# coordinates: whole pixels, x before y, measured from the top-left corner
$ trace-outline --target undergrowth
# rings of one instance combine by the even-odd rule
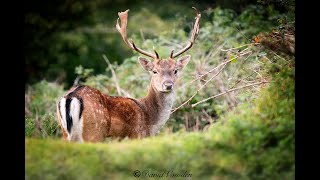
[[[285,67],[273,78],[272,83],[262,90],[262,96],[251,104],[245,103],[237,107],[212,126],[205,132],[194,132],[190,133],[182,132],[164,136],[160,136],[138,140],[130,140],[126,139],[120,142],[114,140],[107,143],[99,143],[95,144],[89,143],[82,144],[74,143],[66,143],[61,140],[43,140],[26,138],[26,179],[100,179],[113,178],[130,179],[134,178],[133,173],[136,170],[152,173],[160,173],[164,171],[172,171],[179,174],[186,171],[192,174],[192,178],[243,179],[293,179],[295,167],[295,144],[294,81],[294,69]]]

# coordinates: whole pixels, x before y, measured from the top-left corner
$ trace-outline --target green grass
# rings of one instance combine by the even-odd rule
[[[31,180],[42,179],[136,179],[133,174],[136,169],[151,176],[160,175],[167,177],[166,171],[177,174],[190,174],[193,179],[295,179],[295,139],[294,58],[282,54],[276,55],[272,52],[259,46],[250,46],[248,50],[252,50],[251,57],[243,56],[228,65],[219,76],[205,87],[190,103],[195,103],[207,97],[220,93],[219,87],[229,88],[242,79],[249,81],[260,81],[260,75],[272,83],[263,88],[250,88],[236,92],[237,106],[232,109],[227,103],[228,99],[226,96],[205,102],[193,108],[189,106],[183,107],[173,114],[159,136],[137,140],[109,140],[103,143],[68,143],[61,140],[61,130],[56,121],[55,110],[57,101],[66,91],[64,84],[44,80],[27,87],[25,94],[25,141],[26,145],[25,160],[25,178]],[[144,71],[137,62],[137,53],[126,59],[132,52],[126,47],[117,33],[110,33],[107,39],[99,30],[104,22],[100,22],[91,28],[91,34],[81,30],[58,32],[57,41],[48,53],[39,54],[48,57],[45,62],[60,60],[48,66],[48,74],[59,74],[63,80],[63,74],[58,71],[61,67],[68,72],[67,79],[73,80],[69,74],[82,76],[81,83],[92,86],[110,95],[117,95],[116,87],[109,69],[103,60],[102,54],[106,54],[112,61],[122,62],[122,64],[113,64],[121,88],[136,98],[144,97],[150,78],[149,73]],[[192,60],[180,75],[180,88],[176,89],[177,98],[176,105],[180,104],[190,97],[202,85],[200,81],[185,87],[181,85],[194,80],[194,75],[205,72],[215,67],[223,61],[234,56],[236,52],[230,54],[221,52],[221,48],[226,49],[249,43],[254,36],[261,32],[270,32],[285,15],[260,6],[249,6],[238,15],[233,11],[217,7],[202,13],[201,30],[195,46],[187,52],[192,55]],[[132,11],[130,28],[132,39],[144,49],[149,49],[154,46],[161,56],[169,55],[171,49],[177,49],[176,44],[183,44],[190,38],[190,34],[184,30],[191,23],[194,15],[189,6],[184,6],[182,11],[180,6],[169,7],[186,13],[174,15],[164,7],[166,14],[158,13],[144,9]],[[142,30],[147,40],[142,41],[135,23],[148,14],[152,20],[144,24],[156,24],[153,29],[161,33],[149,32],[148,28]],[[104,52],[106,44],[119,44],[108,51]],[[166,24],[173,29],[166,29],[162,24]],[[98,61],[98,68],[90,69],[94,67]],[[114,53],[122,55],[116,58]],[[247,84],[242,82],[237,87]],[[208,130],[207,122],[211,123]],[[168,19],[161,19],[166,15]],[[259,73],[251,72],[253,69]],[[76,72],[71,71],[76,67]],[[75,55],[81,52],[81,56]],[[173,25],[178,22],[182,24]]]
[[[133,175],[134,170],[147,171],[151,173],[158,173],[171,170],[175,173],[182,173],[186,171],[192,174],[192,178],[233,179],[294,179],[295,173],[295,147],[294,78],[294,68],[289,68],[285,66],[274,77],[270,85],[261,92],[261,96],[252,104],[244,103],[222,117],[220,121],[214,124],[205,132],[195,132],[189,133],[183,132],[138,140],[124,140],[120,142],[113,140],[106,143],[99,143],[95,144],[89,143],[80,144],[63,142],[62,140],[26,138],[26,150],[25,155],[26,171],[25,175],[26,179],[102,179],[136,179]]]

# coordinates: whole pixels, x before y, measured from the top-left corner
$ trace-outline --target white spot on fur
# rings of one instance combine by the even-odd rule
[[[96,113],[92,113],[93,115],[93,119],[96,119]]]

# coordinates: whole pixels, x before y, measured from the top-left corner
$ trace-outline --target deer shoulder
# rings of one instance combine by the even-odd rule
[[[126,137],[133,138],[143,138],[157,134],[170,117],[170,111],[173,105],[175,97],[174,89],[176,81],[178,77],[178,72],[184,68],[190,60],[191,56],[187,55],[177,58],[192,47],[199,33],[200,13],[196,10],[196,18],[190,40],[187,45],[176,53],[172,50],[169,58],[160,58],[157,52],[151,53],[136,47],[136,45],[128,40],[126,32],[129,9],[124,12],[118,13],[119,17],[116,24],[116,27],[126,45],[133,50],[138,52],[143,55],[151,58],[151,60],[144,57],[139,57],[138,60],[143,69],[150,72],[151,76],[150,84],[147,90],[147,95],[141,99],[135,99],[124,97],[109,96],[92,87],[86,86],[74,86],[60,99],[57,105],[57,113],[58,121],[63,133],[63,138],[68,141],[85,142],[101,142],[107,137],[113,137],[122,138]],[[120,27],[119,20],[122,22]]]

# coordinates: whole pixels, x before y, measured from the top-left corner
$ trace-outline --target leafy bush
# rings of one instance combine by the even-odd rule
[[[130,30],[128,35],[142,33],[145,38],[155,37],[158,33],[176,25],[178,23],[176,18],[181,17],[188,13],[193,14],[191,7],[195,5],[200,9],[204,9],[206,3],[195,1],[181,1],[173,2],[169,0],[165,0],[151,3],[147,1],[127,0],[116,1],[108,0],[93,0],[89,1],[79,1],[72,3],[65,1],[54,2],[44,1],[31,1],[26,5],[24,23],[24,44],[26,60],[26,72],[27,74],[26,83],[36,83],[44,78],[50,81],[60,80],[58,81],[70,86],[76,77],[73,72],[74,68],[80,64],[88,68],[93,68],[96,74],[103,73],[104,69],[100,64],[99,60],[102,53],[108,52],[108,56],[112,58],[113,62],[122,63],[124,58],[132,55],[132,51],[123,44],[121,38],[115,28],[115,24],[118,12],[131,9],[129,25]],[[145,23],[135,23],[143,21]],[[174,16],[172,14],[181,14]]]
[[[26,179],[104,179],[109,178],[132,179],[134,170],[147,171],[157,173],[171,170],[176,173],[188,172],[192,174],[192,178],[243,179],[293,179],[295,175],[295,154],[294,91],[294,69],[285,66],[274,76],[270,85],[263,89],[260,96],[251,104],[247,102],[237,107],[203,133],[177,133],[170,135],[153,137],[140,140],[124,140],[120,142],[114,140],[107,143],[87,143],[83,144],[73,143],[66,143],[59,140],[46,140],[26,139]]]
[[[229,114],[223,119],[227,119],[236,131],[237,137],[235,141],[234,141],[238,155],[246,165],[246,176],[255,179],[264,179],[268,178],[277,179],[291,179],[294,177],[295,165],[294,152],[295,154],[295,106],[294,69],[285,66],[275,76],[272,81],[268,90],[261,94],[261,97],[255,101],[256,107],[248,112],[242,114],[240,110],[240,115],[235,110],[235,114]]]
[[[226,9],[216,8],[211,11],[212,17],[211,21],[202,22],[200,33],[195,44],[186,54],[192,54],[191,62],[179,74],[180,78],[176,84],[175,89],[177,97],[175,107],[177,107],[192,96],[216,71],[205,76],[200,80],[190,83],[191,81],[222,63],[233,58],[235,59],[225,67],[222,72],[202,89],[189,103],[173,113],[163,132],[174,132],[182,130],[193,131],[201,130],[219,119],[219,117],[239,104],[252,101],[259,96],[259,87],[228,93],[221,98],[217,98],[198,105],[194,107],[189,106],[207,97],[221,93],[228,89],[248,84],[247,82],[261,81],[270,77],[269,69],[273,66],[279,68],[288,62],[286,60],[280,59],[271,51],[260,46],[249,45],[230,51],[221,50],[236,47],[251,43],[255,34],[263,30],[268,31],[277,25],[276,17],[281,17],[276,11],[270,16],[273,21],[262,15],[268,12],[260,6],[250,6],[238,16],[234,11]],[[82,83],[92,86],[110,95],[119,95],[137,98],[141,98],[146,95],[150,80],[150,74],[142,69],[137,61],[138,57],[136,52],[132,57],[125,59],[121,65],[114,63],[112,68],[115,72],[115,75],[111,73],[110,67],[105,63],[106,70],[103,74],[88,76]],[[172,49],[180,49],[179,44],[184,45],[190,37],[191,32],[187,33],[183,31],[178,27],[174,29],[161,32],[157,38],[147,40],[139,43],[145,49],[155,46],[161,58],[168,57]],[[239,52],[247,52],[247,54],[236,58]],[[117,84],[121,89],[120,93],[117,90]],[[102,56],[100,61],[104,62]],[[239,29],[236,27],[243,25]]]
[[[62,96],[65,91],[64,91],[62,86],[55,83],[51,83],[44,80],[36,84],[27,88],[25,95],[25,135],[28,137],[60,137],[61,135],[60,129],[58,126],[57,120],[55,115],[56,113],[57,98]]]
[[[192,54],[191,62],[179,74],[180,78],[175,86],[177,98],[174,106],[177,107],[188,99],[208,80],[218,71],[211,73],[192,83],[190,82],[227,60],[234,59],[231,63],[227,64],[220,74],[209,82],[189,103],[179,109],[172,114],[162,133],[170,133],[180,131],[198,131],[208,128],[210,124],[217,122],[220,117],[242,103],[254,101],[260,95],[258,86],[228,93],[220,97],[206,101],[194,107],[190,105],[212,96],[221,93],[228,89],[242,86],[250,83],[268,79],[272,73],[269,69],[279,69],[294,57],[279,55],[259,45],[242,45],[252,43],[252,39],[258,32],[270,30],[278,25],[277,19],[283,16],[276,11],[272,11],[272,14],[261,6],[247,6],[243,12],[239,14],[229,9],[216,8],[206,12],[201,22],[200,33],[195,44],[186,54]],[[141,98],[146,95],[150,80],[150,74],[142,69],[137,61],[138,53],[134,52],[133,56],[125,59],[121,64],[115,63],[109,64],[105,62],[101,54],[96,53],[100,62],[99,69],[105,69],[103,73],[95,75],[93,70],[86,65],[75,66],[74,76],[80,77],[80,83],[94,87],[109,95],[118,95],[136,98]],[[34,98],[26,105],[29,109],[26,128],[31,130],[25,130],[28,137],[40,130],[43,126],[50,128],[53,136],[59,135],[60,131],[55,131],[55,104],[63,91],[62,86],[57,85],[49,87],[49,83],[31,85],[29,95],[34,88]],[[142,41],[137,32],[132,35],[136,43],[140,44],[142,48],[150,50],[153,45],[163,59],[168,57],[172,49],[177,50],[188,41],[193,20],[188,20],[177,14],[180,24],[169,29],[164,28],[155,38]],[[76,33],[69,32],[65,37],[69,40],[62,44],[73,46],[79,41],[84,43],[85,39]],[[132,15],[131,19],[139,19],[150,12],[145,9]],[[163,21],[153,13],[152,18],[162,27]],[[112,55],[108,51],[107,55],[111,62],[116,62]],[[127,51],[132,51],[124,45],[121,38],[117,37]],[[242,51],[248,54],[237,57]],[[33,135],[47,137],[47,133],[38,135]],[[42,125],[38,122],[46,123],[49,125]],[[188,31],[184,31],[182,27],[186,27]],[[117,86],[121,87],[118,93]],[[138,27],[130,27],[134,30]],[[53,88],[59,86],[58,90]],[[225,50],[230,49],[237,47],[233,50]],[[64,58],[58,57],[61,61]],[[39,86],[43,86],[41,91]],[[131,23],[134,26],[138,24]]]
[[[51,138],[62,137],[55,117],[56,103],[65,92],[62,83],[52,83],[45,80],[27,87],[25,97],[26,175],[26,179],[132,179],[134,170],[160,172],[171,170],[176,173],[187,171],[195,178],[214,179],[293,179],[295,175],[295,126],[294,95],[295,68],[294,56],[272,51],[264,46],[251,44],[256,35],[264,31],[268,32],[279,25],[279,20],[286,16],[273,9],[260,6],[248,6],[241,13],[221,8],[207,9],[203,14],[199,36],[194,45],[187,53],[192,55],[192,60],[184,70],[179,73],[180,78],[176,85],[176,107],[189,98],[217,72],[209,73],[200,80],[192,81],[224,62],[229,61],[219,75],[210,81],[190,102],[173,113],[159,136],[136,140],[106,140],[107,143],[87,143],[81,144],[65,142]],[[81,77],[80,83],[92,86],[110,95],[119,95],[140,98],[146,95],[150,77],[149,73],[143,70],[137,61],[137,53],[120,63],[116,63],[118,59],[109,53],[110,49],[105,54],[113,62],[111,66],[104,62],[102,49],[88,50],[85,41],[90,40],[90,47],[99,47],[103,41],[118,44],[129,53],[121,55],[127,57],[131,50],[126,48],[118,34],[116,42],[110,37],[103,39],[101,35],[96,36],[101,28],[99,20],[90,32],[94,33],[87,36],[87,29],[64,31],[58,34],[59,41],[51,52],[56,61],[64,61],[73,65],[68,68],[68,73]],[[140,47],[151,51],[154,45],[161,57],[167,57],[172,49],[180,49],[189,39],[193,21],[178,13],[170,19],[171,28],[163,27],[163,20],[146,9],[131,17],[140,21],[144,14],[152,16],[158,26],[164,28],[155,37],[152,31],[143,33],[135,32],[131,36]],[[201,103],[194,107],[190,106],[210,96],[216,95],[229,89],[267,80],[269,83],[257,86],[250,86]],[[99,61],[100,73],[94,74],[90,65],[83,63],[80,67],[76,61],[79,51],[83,56],[79,62],[91,59],[90,52],[95,52],[95,61]],[[63,54],[65,49],[71,50],[72,53]],[[177,17],[182,24],[175,24]],[[143,40],[139,36],[144,36],[147,40]],[[175,4],[172,8],[179,9]],[[115,87],[120,85],[120,91]],[[167,10],[164,16],[168,16]]]

